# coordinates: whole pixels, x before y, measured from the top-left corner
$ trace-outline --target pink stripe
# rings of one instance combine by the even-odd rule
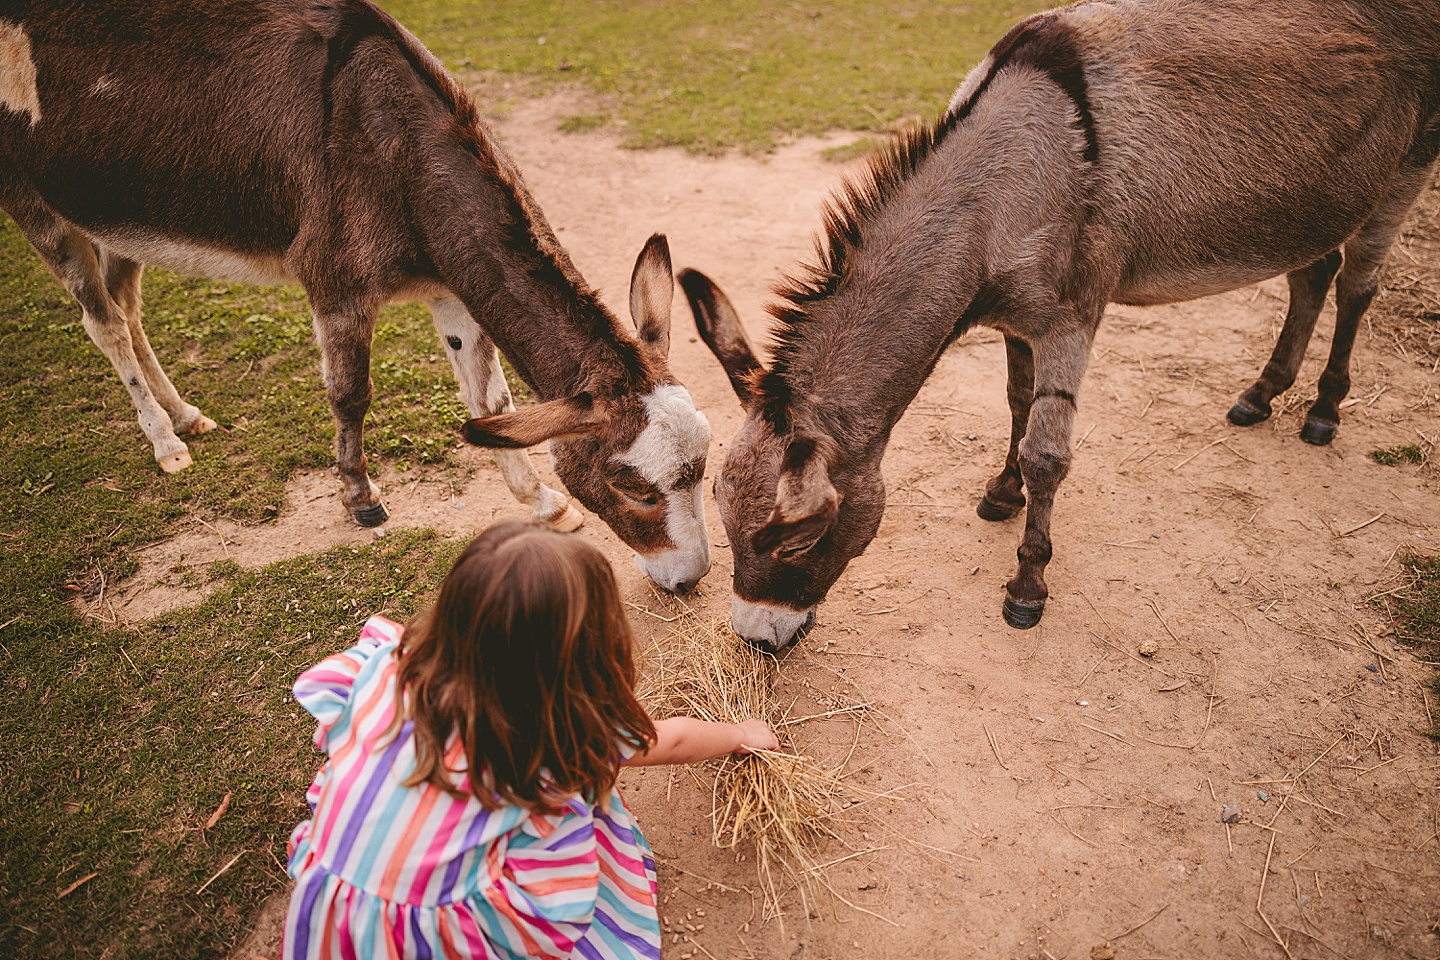
[[[576,856],[563,859],[542,859],[518,857],[513,855],[507,856],[505,862],[512,872],[547,872],[581,864],[592,864],[596,861],[593,853],[583,853]]]
[[[339,932],[340,936],[339,948],[342,960],[358,960],[354,942],[350,927],[350,921],[352,913],[352,903],[354,890],[347,882],[346,887],[345,908],[341,915]]]
[[[368,764],[363,761],[352,764],[346,775],[333,792],[328,787],[337,782],[332,778],[326,783],[327,795],[322,795],[322,801],[331,800],[326,806],[329,815],[325,824],[317,834],[319,841],[316,845],[321,850],[326,848],[338,823],[341,811],[350,792]],[[338,765],[353,747],[361,725],[366,718],[364,714],[368,713],[378,702],[378,698],[365,704],[360,715],[352,723],[348,741],[332,755],[332,764]],[[394,714],[395,702],[387,697],[387,703],[378,730],[387,729]],[[382,674],[381,683],[387,685],[389,677],[394,671],[393,661]]]
[[[595,833],[597,842],[611,857],[618,865],[633,873],[644,875],[644,863],[617,850],[611,839],[604,830],[597,829]]]
[[[466,804],[452,800],[450,806],[429,845],[422,857],[409,891],[406,901],[417,904],[422,903],[425,890],[456,827],[466,808]]]
[[[403,907],[391,903],[390,907],[395,913],[391,936],[391,943],[387,945],[393,948],[386,951],[399,960],[405,956],[405,948],[406,932]]]
[[[468,906],[462,903],[456,905],[462,908],[456,910],[460,923],[461,930],[471,954],[477,960],[489,957],[489,952],[475,920]]]

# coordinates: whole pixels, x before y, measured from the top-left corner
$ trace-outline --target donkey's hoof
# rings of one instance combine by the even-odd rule
[[[1003,602],[1002,611],[1005,621],[1013,628],[1022,630],[1031,628],[1037,625],[1042,617],[1046,601],[1029,601],[1017,600],[1007,596]]]
[[[982,519],[993,522],[1008,520],[1016,515],[1024,504],[1012,506],[999,503],[991,499],[986,494],[979,502],[976,509],[977,515]]]
[[[1232,407],[1228,412],[1227,417],[1231,423],[1240,426],[1250,426],[1262,422],[1270,416],[1272,411],[1253,404],[1242,396]]]
[[[200,413],[193,422],[182,429],[177,431],[189,435],[198,435],[206,433],[216,429],[218,425],[214,420]]]
[[[388,514],[382,503],[378,502],[369,507],[352,510],[352,516],[360,526],[370,528],[377,527],[385,523],[388,518]]]
[[[158,458],[157,461],[162,471],[168,474],[175,474],[191,466],[193,462],[188,449],[182,449],[177,452]]]
[[[1303,441],[1313,445],[1322,446],[1330,444],[1338,430],[1338,424],[1314,418],[1307,418],[1300,432],[1300,436]]]
[[[565,533],[572,532],[580,528],[585,523],[585,515],[571,503],[567,502],[562,510],[558,514],[542,520],[559,532]]]

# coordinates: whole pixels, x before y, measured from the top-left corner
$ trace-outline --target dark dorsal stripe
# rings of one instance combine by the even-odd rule
[[[1026,66],[1048,75],[1074,103],[1086,145],[1083,157],[1092,164],[1098,161],[1099,151],[1089,99],[1083,60],[1073,27],[1058,11],[1034,16],[1014,26],[989,52],[990,67],[970,95],[945,113],[937,123],[904,132],[883,152],[871,158],[866,175],[848,183],[827,202],[823,212],[824,234],[817,242],[816,263],[789,277],[774,291],[780,300],[768,308],[779,324],[773,335],[776,342],[772,370],[758,381],[762,415],[778,430],[789,429],[788,409],[791,397],[788,376],[796,345],[802,340],[809,306],[834,294],[843,278],[848,257],[860,249],[862,227],[885,206],[967,117],[1001,70],[1009,66]]]

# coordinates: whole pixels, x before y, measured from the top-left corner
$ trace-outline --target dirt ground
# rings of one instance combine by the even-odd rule
[[[947,354],[896,432],[884,464],[890,503],[877,539],[836,584],[812,634],[782,660],[782,691],[816,705],[840,691],[875,705],[851,764],[857,786],[903,798],[859,806],[842,844],[825,851],[835,889],[862,911],[834,901],[763,922],[752,863],[711,847],[709,789],[683,772],[628,770],[621,782],[659,857],[668,958],[1092,958],[1126,958],[1435,957],[1440,954],[1440,761],[1422,732],[1440,706],[1421,687],[1432,672],[1396,645],[1366,598],[1395,587],[1398,550],[1435,551],[1440,524],[1434,469],[1380,467],[1365,456],[1372,449],[1437,438],[1436,376],[1364,329],[1356,353],[1353,390],[1336,443],[1315,449],[1296,436],[1329,342],[1327,313],[1289,406],[1271,422],[1245,430],[1227,424],[1224,411],[1263,366],[1285,310],[1283,281],[1158,309],[1114,308],[1103,325],[1079,412],[1075,466],[1057,501],[1050,604],[1037,630],[1014,632],[999,617],[1022,522],[983,523],[973,507],[1007,446],[1003,345],[989,332],[968,336]],[[496,124],[579,267],[621,312],[633,257],[652,230],[668,233],[677,266],[699,266],[721,282],[761,341],[764,301],[777,272],[807,253],[822,199],[844,171],[819,156],[844,137],[790,144],[763,160],[621,150],[607,132],[555,135],[556,120],[582,106],[561,97],[517,105]],[[227,555],[246,565],[372,537],[348,522],[328,472],[297,477],[282,516],[273,526],[195,528],[147,552],[142,572],[109,600],[129,620],[193,599],[170,571]],[[430,525],[468,535],[497,518],[523,515],[485,456],[467,451],[468,471],[382,476],[393,527]],[[741,419],[738,405],[677,297],[672,364],[713,424],[712,475]],[[643,639],[662,637],[675,607],[644,583],[624,546],[593,517],[583,530],[616,564]],[[689,605],[708,618],[728,613],[730,554],[711,503],[715,566]],[[800,728],[799,742],[821,760],[843,758],[856,731],[852,723],[815,721]],[[236,956],[276,958],[283,893]]]

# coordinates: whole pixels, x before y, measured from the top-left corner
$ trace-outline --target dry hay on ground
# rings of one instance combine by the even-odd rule
[[[789,718],[790,705],[780,704],[774,693],[775,660],[733,634],[726,620],[703,620],[687,613],[652,649],[639,697],[656,718],[680,715],[732,723],[754,718],[766,721],[777,734],[781,749],[723,758],[710,764],[714,775],[711,816],[713,841],[718,848],[736,850],[752,844],[767,918],[782,916],[781,901],[793,886],[808,917],[811,904],[822,893],[854,907],[829,884],[826,868],[840,861],[821,862],[816,854],[826,840],[843,841],[839,829],[862,795],[875,797],[842,781],[853,750],[829,770],[797,749],[789,730],[804,718]],[[867,705],[856,701],[820,716],[852,718],[859,725]]]

